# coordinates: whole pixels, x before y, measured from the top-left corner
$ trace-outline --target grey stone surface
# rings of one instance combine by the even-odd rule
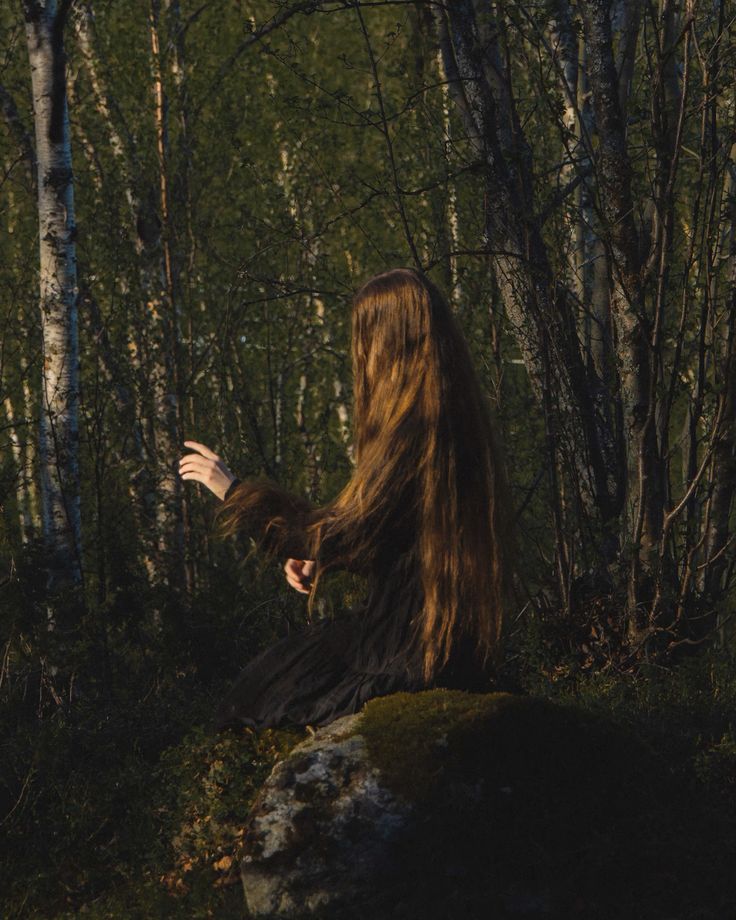
[[[389,876],[393,862],[392,844],[399,838],[411,812],[411,806],[382,786],[380,772],[368,763],[363,739],[358,735],[344,737],[361,716],[351,715],[337,720],[292,750],[288,757],[276,765],[255,802],[246,829],[245,854],[240,867],[248,911],[253,918],[318,916],[333,913],[374,894],[375,879]]]

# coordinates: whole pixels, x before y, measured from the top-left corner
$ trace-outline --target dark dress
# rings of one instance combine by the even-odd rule
[[[411,528],[403,526],[382,541],[382,549],[365,575],[369,584],[366,598],[337,618],[306,627],[287,635],[251,660],[219,707],[214,721],[217,729],[241,726],[256,728],[324,725],[341,716],[357,712],[370,698],[402,691],[415,691],[438,686],[481,692],[494,689],[494,675],[480,664],[468,640],[457,641],[447,664],[428,685],[422,678],[420,647],[413,634],[412,620],[422,609],[423,595]],[[292,531],[288,544],[282,545],[282,558],[309,558],[299,551],[299,534]],[[330,560],[322,549],[319,558],[322,564]]]

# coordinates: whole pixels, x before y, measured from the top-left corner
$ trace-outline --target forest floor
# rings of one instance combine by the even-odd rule
[[[254,795],[276,759],[303,737],[299,732],[277,731],[213,734],[207,725],[224,685],[186,674],[142,694],[134,679],[113,700],[91,692],[74,706],[38,719],[17,705],[3,705],[1,768],[4,852],[0,861],[0,912],[4,918],[63,918],[244,917],[244,906],[237,866],[243,823]],[[672,670],[654,669],[637,675],[574,673],[563,665],[550,669],[528,659],[518,673],[523,691],[573,704],[606,716],[644,738],[686,784],[688,797],[701,803],[702,865],[674,866],[672,870],[710,881],[695,910],[682,905],[682,915],[662,914],[663,920],[727,920],[733,908],[732,855],[736,850],[736,664],[728,655],[712,652],[685,661]],[[612,880],[612,899],[622,880]],[[672,802],[672,808],[687,807],[687,802]]]

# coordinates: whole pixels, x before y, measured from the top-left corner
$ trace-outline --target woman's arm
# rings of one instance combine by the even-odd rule
[[[192,479],[205,485],[219,498],[225,503],[241,483],[241,479],[233,474],[219,457],[203,444],[193,441],[184,441],[185,445],[194,448],[197,452],[183,457],[179,464],[179,471],[183,480]],[[291,586],[302,593],[308,593],[316,563],[312,560],[288,558],[284,564],[284,569],[287,581]],[[285,550],[293,549],[302,541],[302,534],[292,534],[286,542]]]
[[[290,586],[301,593],[309,594],[313,574],[316,564],[314,560],[307,560],[288,558],[283,567],[285,573],[286,579]],[[225,493],[223,500],[226,502],[236,487],[242,482],[237,476],[233,479]]]
[[[336,534],[324,540],[315,551],[313,532],[307,528],[321,512],[305,499],[290,494],[272,482],[260,480],[241,480],[231,472],[218,455],[201,443],[186,440],[185,444],[198,452],[183,457],[178,467],[182,478],[201,482],[223,501],[222,511],[227,521],[225,528],[226,532],[239,531],[254,539],[259,549],[272,557],[283,561],[287,580],[296,590],[306,591],[317,563],[334,569],[343,568],[360,573],[363,568],[358,564],[343,564],[341,560],[345,553],[342,539]]]
[[[307,560],[311,557],[311,543],[307,530],[308,517],[313,508],[310,502],[283,489],[271,480],[262,479],[248,479],[232,484],[226,499],[216,513],[223,523],[219,532],[225,536],[240,533],[255,540],[258,549],[270,557],[284,561],[290,558]]]

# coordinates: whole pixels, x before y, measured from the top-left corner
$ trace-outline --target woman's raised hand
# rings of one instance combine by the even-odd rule
[[[185,446],[191,447],[198,452],[185,455],[179,462],[179,473],[184,480],[192,479],[200,482],[213,492],[218,498],[222,500],[230,484],[236,477],[216,454],[204,445],[194,441],[184,441]]]
[[[309,593],[309,589],[311,582],[311,577],[315,567],[315,560],[302,560],[288,559],[284,566],[287,580],[291,586],[302,593]]]

